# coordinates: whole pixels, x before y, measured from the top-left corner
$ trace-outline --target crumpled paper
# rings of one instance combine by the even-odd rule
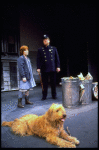
[[[70,75],[69,79],[73,79],[75,77],[71,76]]]
[[[81,73],[78,75],[76,76],[78,76],[80,80],[93,80],[93,79],[92,75],[88,72],[88,74],[84,77],[82,73]]]
[[[85,92],[85,88],[83,84],[81,82],[80,87],[80,102],[84,101],[83,100],[83,96]]]
[[[89,73],[85,76],[85,80],[93,80],[93,79],[92,75],[88,72]]]
[[[85,80],[85,79],[82,73],[78,74],[80,75],[77,75],[80,80]]]

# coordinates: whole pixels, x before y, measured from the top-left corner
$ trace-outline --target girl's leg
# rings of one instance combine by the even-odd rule
[[[29,101],[29,91],[28,89],[25,93],[25,103],[27,104],[31,104],[32,106],[33,103]]]
[[[17,106],[21,108],[25,108],[24,107],[22,104],[22,100],[23,94],[20,90],[18,93],[18,105]]]
[[[23,97],[23,92],[19,91],[18,94],[18,99]]]
[[[28,89],[25,93],[25,96],[29,96],[29,91]]]

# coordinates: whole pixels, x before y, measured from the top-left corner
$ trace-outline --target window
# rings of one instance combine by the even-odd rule
[[[6,55],[6,53],[9,54],[18,54],[19,41],[18,36],[19,35],[13,34],[11,35],[10,33],[8,34],[9,33],[5,34],[2,36],[1,37],[1,54],[5,53]]]
[[[12,52],[10,53],[16,52],[15,49],[15,40],[14,36],[10,35],[8,37],[8,52]]]

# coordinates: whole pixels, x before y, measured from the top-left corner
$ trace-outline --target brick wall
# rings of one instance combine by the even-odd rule
[[[3,84],[2,91],[7,91],[14,90],[18,90],[19,84],[19,79],[18,66],[17,69],[17,77],[18,87],[11,89],[10,78],[10,68],[9,63],[12,62],[17,62],[17,58],[19,57],[15,58],[13,56],[13,60],[12,57],[6,58],[8,57],[4,58],[6,57],[2,58],[1,58],[3,73]]]

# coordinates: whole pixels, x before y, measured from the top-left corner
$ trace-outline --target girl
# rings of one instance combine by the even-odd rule
[[[18,104],[17,106],[21,108],[25,107],[22,105],[22,102],[23,92],[25,92],[25,103],[28,104],[33,104],[33,103],[29,101],[29,89],[35,87],[33,86],[37,86],[36,85],[35,81],[33,77],[32,68],[30,60],[27,56],[29,53],[28,46],[23,45],[23,46],[20,47],[20,56],[17,60],[19,71],[19,87],[18,100]]]

